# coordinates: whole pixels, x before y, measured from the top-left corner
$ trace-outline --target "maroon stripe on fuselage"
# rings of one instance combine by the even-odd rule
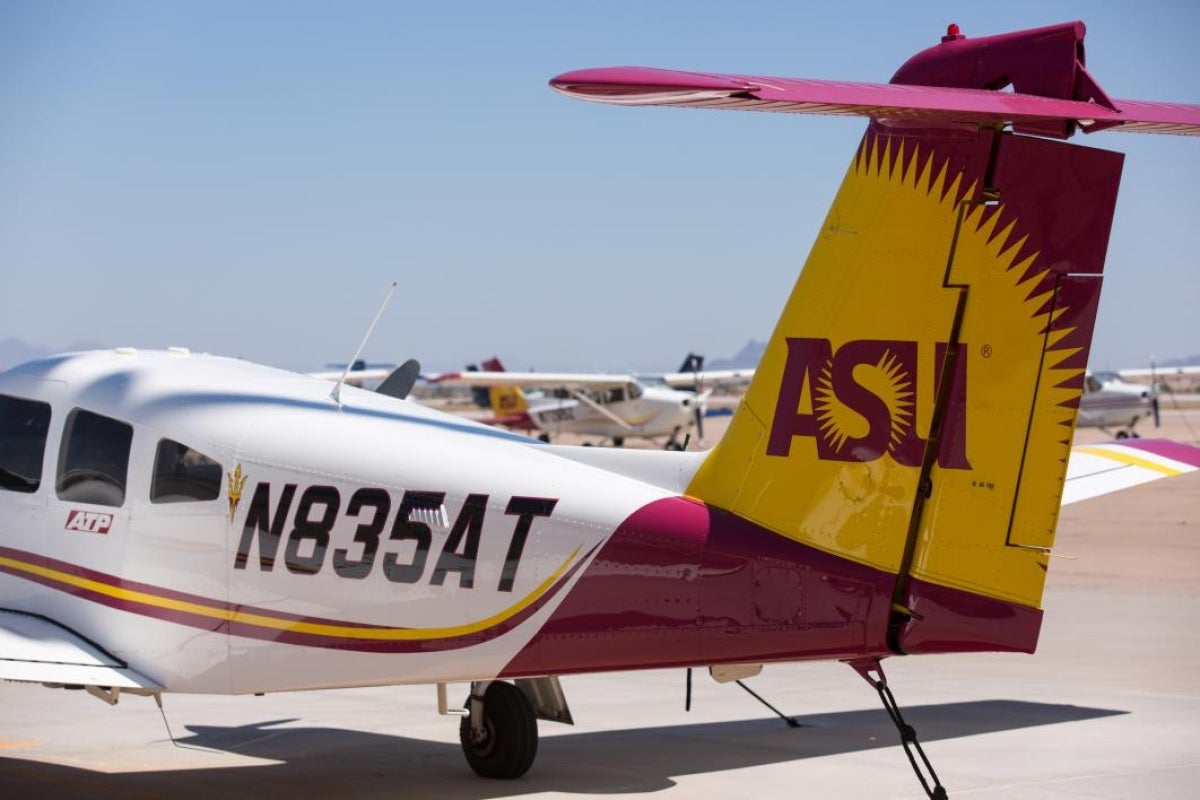
[[[152,595],[158,598],[206,606],[228,612],[242,612],[264,615],[280,620],[307,623],[336,625],[344,627],[375,628],[380,626],[370,624],[294,614],[273,609],[260,608],[240,603],[231,603],[216,598],[183,592],[152,584],[136,581],[34,553],[0,546],[0,555],[12,559],[124,590]],[[72,587],[50,578],[44,578],[24,571],[3,569],[5,572],[73,594],[95,600],[95,593],[80,587]]]
[[[503,671],[504,677],[723,663],[848,658],[886,654],[885,631],[895,575],[827,554],[772,532],[742,518],[688,498],[676,497],[655,501],[634,513],[620,525],[536,636]]]
[[[497,624],[476,632],[452,636],[406,639],[373,639],[306,632],[223,619],[154,603],[158,599],[171,600],[204,606],[224,613],[236,612],[269,617],[283,622],[327,625],[353,629],[380,629],[388,631],[405,631],[409,629],[291,614],[221,601],[134,581],[20,550],[0,546],[0,556],[53,570],[115,588],[137,592],[150,596],[146,602],[117,596],[39,574],[0,565],[0,571],[82,599],[143,616],[207,631],[242,637],[304,646],[365,652],[394,653],[426,652],[462,649],[494,639],[514,629],[546,605],[575,575],[591,554],[585,554],[545,592],[527,607]]]

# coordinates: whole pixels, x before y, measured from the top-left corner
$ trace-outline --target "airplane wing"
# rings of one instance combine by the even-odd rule
[[[708,370],[696,372],[686,372],[666,373],[656,377],[673,388],[689,389],[698,383],[707,387],[735,383],[746,383],[754,376],[755,368],[746,369]]]
[[[901,123],[964,124],[993,126],[1074,123],[1086,132],[1111,129],[1141,132],[1200,135],[1200,106],[1173,103],[1102,99],[1101,92],[1094,102],[988,90],[893,84],[857,83],[822,80],[686,72],[640,67],[614,67],[578,70],[562,74],[549,82],[552,89],[571,97],[610,104],[709,107],[740,110],[861,116]]]
[[[1066,505],[1163,478],[1179,475],[1200,469],[1200,448],[1164,439],[1131,439],[1116,443],[1077,445],[1072,448],[1061,505]]]
[[[9,610],[0,610],[0,679],[5,680],[71,685],[114,687],[133,689],[157,689],[161,686],[66,628],[46,618]]]
[[[432,382],[453,385],[466,385],[486,387],[513,387],[555,389],[602,389],[619,387],[636,382],[632,374],[518,372],[476,371],[442,373],[425,377]]]

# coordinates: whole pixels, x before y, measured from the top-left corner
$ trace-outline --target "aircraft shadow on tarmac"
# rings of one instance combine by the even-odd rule
[[[895,746],[898,764],[903,762],[896,731],[881,708],[795,717],[802,727],[790,728],[775,717],[621,730],[543,735],[535,768],[523,779],[511,782],[483,780],[470,773],[456,744],[342,729],[293,726],[297,719],[274,720],[238,727],[188,726],[191,735],[179,738],[179,744],[276,761],[272,764],[112,774],[18,759],[0,758],[0,783],[8,797],[74,796],[78,792],[90,797],[273,797],[277,796],[332,797],[424,796],[428,792],[449,800],[475,800],[550,791],[595,794],[651,792],[675,786],[673,777],[788,762]],[[910,707],[903,712],[925,742],[1127,714],[1118,710],[1006,700],[989,700]],[[554,733],[558,726],[543,724],[543,733]],[[937,766],[936,746],[930,754]]]

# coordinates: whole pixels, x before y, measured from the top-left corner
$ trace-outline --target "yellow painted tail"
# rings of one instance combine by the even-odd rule
[[[696,475],[687,493],[812,547],[897,575],[890,640],[894,650],[1032,649],[1036,641],[1041,597],[1100,289],[1100,279],[1122,162],[1119,154],[988,130],[908,129],[872,123],[857,152],[741,405],[723,438]],[[1010,618],[979,624],[981,616]]]
[[[529,408],[525,395],[519,387],[490,387],[488,391],[489,401],[494,414],[499,417],[527,412]]]

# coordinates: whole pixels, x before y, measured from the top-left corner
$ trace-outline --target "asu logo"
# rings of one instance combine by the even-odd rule
[[[87,532],[101,534],[107,534],[111,528],[113,517],[112,513],[77,510],[71,510],[66,521],[65,530]]]
[[[869,463],[887,454],[900,465],[916,467],[922,465],[928,441],[917,433],[917,410],[919,406],[918,343],[913,341],[863,339],[847,342],[835,350],[828,338],[787,338],[788,354],[766,451],[769,456],[789,457],[794,437],[812,437],[819,460]],[[947,395],[937,462],[944,469],[971,469],[966,454],[966,347],[959,350]],[[935,345],[933,377],[927,388],[930,400],[936,395],[948,348],[944,342]],[[804,399],[809,410],[800,409]]]
[[[229,514],[230,522],[233,522],[242,494],[248,476],[243,475],[242,469],[240,463],[236,465],[235,470],[227,475],[227,495],[229,507]]]

